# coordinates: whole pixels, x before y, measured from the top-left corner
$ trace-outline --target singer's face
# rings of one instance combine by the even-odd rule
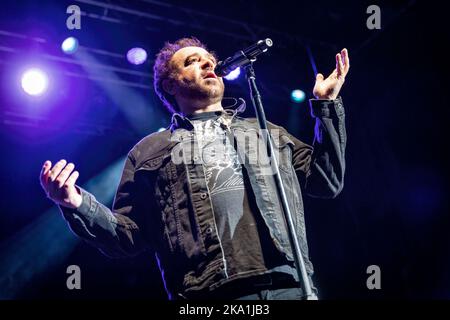
[[[214,69],[217,63],[215,57],[210,53],[204,49],[199,47],[184,47],[176,52],[172,57],[171,62],[174,71],[175,85],[175,97],[180,96],[184,99],[193,99],[200,100],[205,99],[205,102],[214,103],[222,100],[224,89],[223,79],[214,75]]]

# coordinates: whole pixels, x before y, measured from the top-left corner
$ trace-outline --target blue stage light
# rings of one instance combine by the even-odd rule
[[[239,67],[237,68],[231,72],[226,76],[224,77],[225,79],[230,81],[234,80],[238,78],[240,74],[240,69]]]
[[[304,101],[305,99],[305,94],[302,90],[296,89],[291,92],[291,97],[292,101],[296,103],[300,103]]]
[[[75,52],[78,48],[78,41],[76,38],[72,37],[68,37],[62,42],[61,47],[64,53],[69,54],[71,54]]]
[[[138,65],[142,64],[146,61],[147,57],[147,53],[144,49],[140,48],[131,48],[127,53],[127,60],[132,64]]]

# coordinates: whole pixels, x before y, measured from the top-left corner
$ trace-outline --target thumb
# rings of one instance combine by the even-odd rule
[[[323,74],[319,73],[317,73],[316,78],[316,82],[321,82],[325,79],[324,78]]]

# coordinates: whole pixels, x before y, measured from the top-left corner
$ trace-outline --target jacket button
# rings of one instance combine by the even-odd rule
[[[211,234],[213,230],[211,227],[209,227],[206,229],[206,233],[208,234]]]
[[[207,198],[207,193],[202,193],[200,196],[201,199],[203,200]]]

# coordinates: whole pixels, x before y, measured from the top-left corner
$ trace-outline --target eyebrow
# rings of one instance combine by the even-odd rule
[[[187,62],[191,57],[196,56],[200,56],[200,54],[198,53],[194,53],[186,57],[184,61]],[[210,53],[208,53],[207,56],[213,60],[215,62],[217,62],[217,60],[215,56]]]

